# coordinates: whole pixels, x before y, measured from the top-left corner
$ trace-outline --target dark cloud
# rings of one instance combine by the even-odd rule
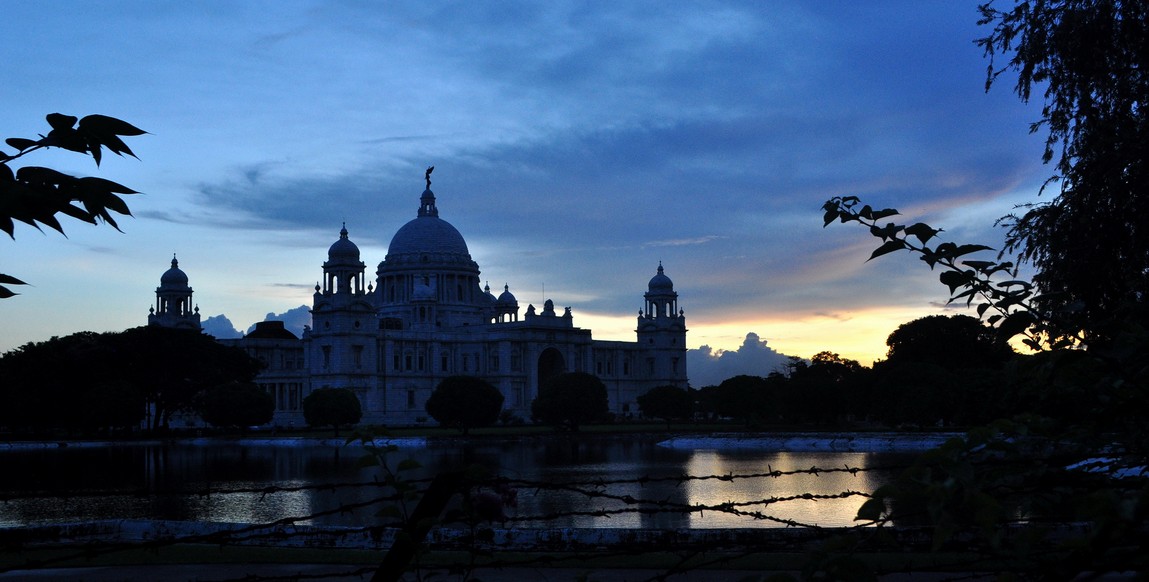
[[[238,330],[226,315],[221,314],[206,318],[201,323],[204,332],[218,339],[234,339],[242,337],[243,334]]]

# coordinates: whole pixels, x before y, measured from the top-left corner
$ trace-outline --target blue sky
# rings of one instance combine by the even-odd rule
[[[0,350],[82,330],[118,330],[142,324],[173,253],[189,276],[203,317],[224,314],[238,329],[308,303],[327,251],[344,221],[372,275],[396,229],[415,216],[425,168],[431,165],[440,214],[460,230],[492,289],[508,284],[523,306],[551,297],[600,339],[631,339],[647,282],[661,260],[687,314],[689,347],[734,354],[751,348],[805,357],[825,349],[869,363],[884,353],[884,339],[899,323],[942,311],[947,292],[930,271],[908,254],[866,262],[875,240],[858,227],[822,227],[820,206],[829,196],[849,194],[944,228],[950,240],[1001,245],[993,220],[1034,199],[1050,169],[1040,164],[1041,137],[1027,133],[1040,105],[1019,103],[1008,81],[985,93],[986,62],[977,46],[976,1],[789,2],[203,2],[19,3],[7,6],[0,27],[7,57],[0,71],[0,137],[26,137],[45,131],[45,113],[104,114],[127,120],[151,133],[129,142],[140,159],[107,158],[99,169],[90,160],[54,152],[27,161],[121,182],[145,193],[128,199],[136,218],[122,220],[123,231],[69,224],[66,237],[18,227],[15,241],[0,242],[0,270],[33,284],[0,305]]]

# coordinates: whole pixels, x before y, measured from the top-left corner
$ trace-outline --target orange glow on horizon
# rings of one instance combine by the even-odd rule
[[[748,333],[754,333],[767,342],[767,347],[785,355],[809,358],[820,351],[830,351],[870,367],[875,360],[884,359],[887,349],[886,338],[901,324],[929,315],[950,314],[950,311],[934,306],[918,307],[880,307],[832,315],[809,313],[720,322],[692,320],[687,315],[688,347],[692,349],[707,345],[713,350],[736,350],[743,344]],[[595,340],[635,341],[636,319],[575,312],[575,326],[592,329]]]

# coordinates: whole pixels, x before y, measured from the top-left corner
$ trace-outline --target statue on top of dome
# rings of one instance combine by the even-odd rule
[[[434,169],[434,165],[427,168],[425,173],[426,187],[427,190],[430,190],[431,182],[430,176]]]

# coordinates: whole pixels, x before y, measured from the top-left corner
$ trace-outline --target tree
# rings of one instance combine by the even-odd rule
[[[940,273],[953,302],[964,301],[996,329],[999,342],[1021,334],[1027,347],[1049,351],[1023,361],[1013,386],[1025,414],[999,420],[922,457],[904,476],[878,491],[859,509],[859,520],[900,519],[902,507],[917,507],[934,527],[934,546],[942,547],[961,534],[963,547],[988,558],[1007,556],[1052,580],[1088,571],[1093,578],[1106,572],[1145,571],[1149,566],[1149,541],[1143,533],[1149,489],[1141,476],[1149,458],[1149,434],[1143,421],[1149,412],[1149,294],[1149,233],[1142,220],[1149,208],[1149,127],[1144,106],[1149,93],[1145,44],[1149,36],[1149,4],[1117,0],[1048,0],[1040,2],[1020,1],[1004,12],[983,4],[981,24],[993,24],[993,32],[978,42],[991,58],[1007,53],[1008,65],[998,70],[991,61],[988,85],[1006,71],[1017,71],[1016,92],[1027,101],[1034,84],[1045,87],[1042,117],[1031,128],[1049,130],[1045,161],[1056,160],[1053,179],[1060,189],[1052,201],[1028,206],[1022,215],[1006,217],[1007,250],[1038,269],[1033,282],[1018,279],[1014,263],[971,258],[988,246],[931,242],[940,231],[920,222],[909,226],[878,222],[898,213],[894,209],[875,210],[851,196],[833,198],[823,206],[825,223],[858,221],[883,241],[870,258],[908,249]],[[1061,521],[1087,525],[1073,533],[1045,525]],[[999,536],[1008,527],[1015,527],[1018,535]]]
[[[265,424],[271,421],[274,415],[275,403],[274,397],[258,386],[249,382],[235,382],[210,388],[203,393],[200,403],[200,415],[204,421],[216,427],[242,428]]]
[[[251,382],[263,367],[259,361],[249,356],[242,348],[223,345],[211,337],[197,330],[176,329],[157,326],[141,326],[114,335],[114,344],[119,356],[120,374],[142,390],[154,408],[151,429],[165,429],[169,427],[172,416],[178,412],[195,411],[198,396],[209,388],[233,382]]]
[[[690,390],[670,385],[655,387],[637,397],[637,403],[643,415],[652,418],[661,418],[667,422],[668,428],[672,420],[687,420],[693,416],[694,408],[693,394]]]
[[[190,410],[198,395],[210,387],[232,382],[250,382],[262,366],[239,348],[226,346],[197,331],[172,329],[152,326],[111,333],[82,332],[41,342],[27,344],[0,356],[0,423],[36,430],[53,428],[90,429],[135,425],[149,407],[154,413],[149,426],[154,429],[168,426],[171,416],[178,411]]]
[[[305,397],[302,404],[305,421],[310,427],[331,426],[337,435],[340,427],[353,425],[358,423],[362,416],[361,404],[357,396],[351,390],[343,388],[320,388]]]
[[[979,319],[966,315],[958,314],[953,316],[939,315],[927,316],[902,324],[889,335],[886,341],[888,349],[886,362],[892,365],[911,362],[935,364],[949,370],[964,368],[999,368],[1016,353],[1008,344],[996,341],[993,329],[984,325]]]
[[[99,167],[104,148],[118,155],[136,156],[119,136],[137,136],[147,133],[119,119],[101,115],[90,115],[78,120],[72,116],[53,113],[46,116],[51,131],[37,139],[7,138],[4,143],[18,151],[14,155],[0,150],[0,229],[14,239],[14,221],[23,222],[38,229],[43,225],[64,233],[56,214],[62,214],[90,224],[104,223],[120,230],[111,213],[131,215],[127,205],[119,195],[137,193],[122,185],[102,178],[90,177],[77,178],[46,167],[28,166],[12,169],[13,161],[38,150],[55,147],[91,156]],[[26,283],[12,276],[0,273],[0,299],[16,295],[5,285],[22,285]]]
[[[856,395],[860,390],[862,382],[869,370],[855,360],[841,357],[838,353],[823,351],[812,356],[809,363],[791,364],[789,377],[775,389],[775,410],[788,420],[822,422],[834,421],[845,415],[857,412],[858,404]]]
[[[748,426],[767,417],[771,407],[771,390],[772,382],[762,377],[745,375],[739,375],[727,379],[718,385],[713,396],[713,405],[718,415],[744,421]]]
[[[1149,98],[1149,78],[1143,73],[1149,66],[1149,4],[1124,0],[1048,0],[1040,2],[1019,1],[1002,11],[989,2],[979,7],[982,25],[992,25],[992,32],[977,41],[990,59],[986,90],[1005,72],[1016,72],[1015,93],[1028,103],[1035,88],[1044,89],[1041,118],[1031,125],[1031,131],[1047,130],[1044,160],[1055,164],[1050,183],[1060,184],[1053,200],[1027,206],[1023,214],[1003,219],[1009,229],[1007,248],[1038,268],[1033,281],[1042,294],[1034,298],[1034,304],[1066,321],[1070,331],[1084,330],[1091,339],[1110,339],[1130,319],[1144,326],[1149,314],[1149,228],[1143,218],[1149,214],[1149,120],[1145,108]]]
[[[556,375],[549,380],[540,388],[538,397],[532,402],[532,417],[538,421],[576,432],[581,424],[603,420],[609,412],[607,389],[598,377],[584,372],[569,372]]]
[[[502,393],[493,385],[477,377],[460,375],[448,377],[439,383],[425,404],[426,411],[441,425],[458,429],[465,435],[473,428],[489,426],[498,421],[504,400]]]

